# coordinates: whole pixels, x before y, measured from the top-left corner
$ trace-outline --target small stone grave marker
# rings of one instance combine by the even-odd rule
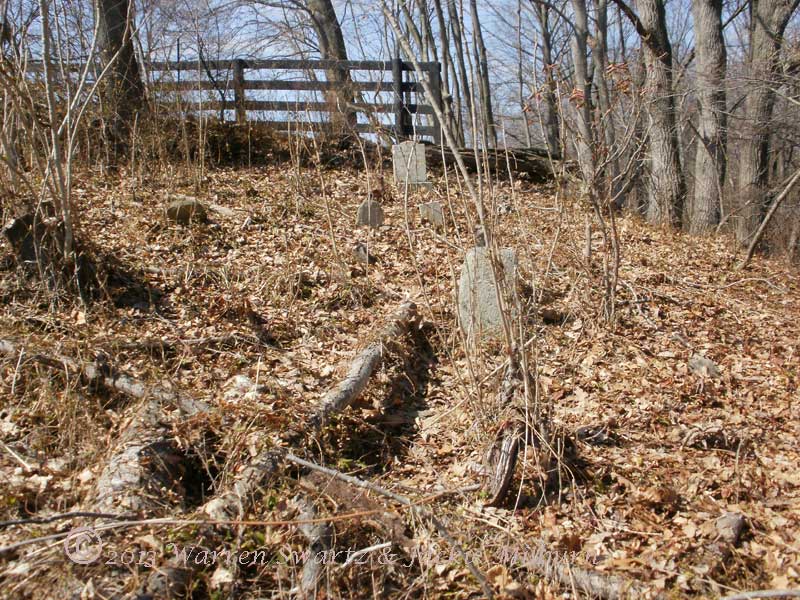
[[[444,227],[444,216],[442,204],[437,201],[432,201],[418,205],[418,207],[422,220],[430,223],[436,227]]]
[[[379,202],[372,200],[366,200],[358,207],[357,222],[358,226],[380,227],[384,221],[384,212]]]
[[[172,197],[173,200],[166,209],[166,214],[167,218],[180,224],[187,225],[193,222],[205,222],[207,219],[207,211],[205,206],[194,197],[177,194]]]
[[[497,297],[496,285],[488,247],[474,247],[467,252],[460,276],[458,298],[459,321],[462,328],[470,338],[488,338],[499,337],[502,333],[502,316]],[[516,283],[517,262],[515,250],[508,248],[499,250],[504,281],[501,287],[501,294],[505,288],[512,291]]]
[[[425,144],[410,141],[406,141],[399,144],[393,145],[392,149],[394,173],[395,181],[399,187],[408,184],[409,189],[431,189],[432,185],[427,179],[425,152]]]

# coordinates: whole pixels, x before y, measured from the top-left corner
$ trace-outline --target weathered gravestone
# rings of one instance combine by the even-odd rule
[[[18,263],[28,267],[38,265],[42,269],[46,269],[52,266],[51,258],[57,256],[63,251],[64,241],[63,225],[59,223],[55,209],[50,202],[40,204],[39,214],[27,213],[11,220],[4,226],[2,232],[13,250]]]
[[[194,197],[177,194],[172,196],[173,200],[165,210],[167,218],[182,225],[187,225],[193,222],[205,222],[207,219],[207,211],[205,206]]]
[[[460,276],[458,298],[459,322],[468,337],[476,339],[498,337],[503,333],[501,312],[498,300],[497,288],[488,247],[474,247],[467,252]],[[500,249],[501,268],[497,274],[502,278],[499,289],[502,295],[507,290],[513,293],[516,284],[517,268],[516,253],[512,248]],[[513,318],[515,307],[511,304]]]
[[[421,204],[418,207],[422,220],[430,223],[436,227],[444,227],[444,216],[442,204],[438,200]]]
[[[393,163],[395,182],[400,186],[404,186],[408,183],[409,189],[429,189],[433,186],[427,179],[426,163],[425,156],[425,145],[411,141],[406,141],[392,146]]]
[[[359,226],[380,227],[384,221],[384,212],[379,202],[372,200],[366,200],[358,207],[357,220],[357,225]]]

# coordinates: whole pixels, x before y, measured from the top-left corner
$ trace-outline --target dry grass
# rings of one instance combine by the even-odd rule
[[[268,168],[208,171],[199,197],[234,211],[231,216],[211,212],[211,223],[183,227],[166,223],[161,215],[167,192],[195,193],[196,172],[146,170],[137,177],[82,175],[77,190],[82,232],[108,258],[108,298],[86,307],[65,294],[57,298],[12,266],[1,273],[0,335],[31,349],[95,361],[100,354],[131,375],[176,387],[213,406],[209,415],[172,422],[173,437],[187,455],[185,512],[171,509],[158,516],[185,517],[264,444],[286,442],[386,311],[408,296],[414,297],[426,322],[414,355],[391,357],[360,402],[304,448],[309,458],[418,498],[480,482],[479,465],[497,424],[494,397],[502,356],[499,345],[467,357],[455,327],[454,290],[465,246],[471,238],[466,205],[452,178],[436,180],[436,189],[450,209],[448,229],[438,233],[419,222],[414,199],[395,192],[384,198],[388,226],[373,232],[353,227],[357,205],[368,195],[364,173],[346,169],[324,171],[283,165]],[[617,323],[609,329],[599,319],[601,269],[582,260],[584,209],[550,189],[501,183],[487,197],[515,208],[495,221],[499,245],[516,247],[525,284],[525,329],[538,365],[543,395],[554,407],[557,424],[569,430],[586,425],[602,425],[610,437],[607,446],[578,445],[584,467],[543,497],[529,461],[517,509],[482,509],[479,494],[457,494],[437,500],[434,508],[496,588],[548,598],[559,595],[510,556],[539,540],[570,555],[577,565],[640,580],[677,596],[710,596],[731,588],[798,585],[800,520],[797,432],[798,279],[779,263],[760,259],[747,273],[732,274],[730,249],[724,239],[699,240],[651,228],[628,216],[619,221],[623,254]],[[132,401],[21,357],[6,357],[0,372],[4,520],[73,510],[85,503]],[[397,563],[381,565],[375,552],[363,565],[328,565],[329,597],[474,597],[480,588],[444,542],[406,512],[387,507],[385,515],[336,521],[335,548],[355,550],[391,540]],[[1,558],[4,597],[41,597],[95,591],[98,597],[133,592],[153,571],[145,566],[74,565],[67,561],[58,542],[34,545]],[[303,551],[306,543],[295,527],[272,525],[224,528],[164,524],[104,532],[105,551],[127,549],[169,555],[166,545],[203,542],[216,549]],[[383,506],[382,501],[324,481],[309,488],[289,466],[284,478],[260,493],[247,518],[281,522],[298,517],[294,494],[312,494],[322,515],[348,514]],[[297,566],[271,564],[241,568],[236,591],[244,597],[285,596],[299,574]],[[707,555],[715,518],[727,509],[744,512],[750,532],[724,565]],[[77,518],[52,524],[5,527],[0,533],[3,544],[62,531],[88,522]],[[719,363],[722,378],[702,381],[686,369],[690,352],[679,338]],[[201,570],[194,584],[194,597],[227,596],[231,586],[211,567]],[[244,373],[264,387],[248,401],[223,396],[226,380]],[[367,243],[380,262],[367,268],[349,255],[356,240]],[[534,314],[544,306],[567,316],[563,325],[544,325]],[[192,340],[226,338],[226,342],[193,344]]]

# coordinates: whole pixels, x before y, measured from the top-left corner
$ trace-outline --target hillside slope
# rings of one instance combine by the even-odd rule
[[[652,596],[715,597],[743,589],[800,587],[800,391],[800,280],[780,262],[758,259],[743,273],[731,270],[733,248],[725,238],[699,239],[652,228],[629,216],[618,218],[621,258],[615,323],[607,326],[600,317],[603,253],[598,235],[591,265],[583,260],[585,209],[547,187],[500,183],[490,193],[498,245],[516,248],[522,277],[527,349],[537,364],[542,400],[552,404],[554,422],[575,440],[576,465],[541,494],[532,463],[521,466],[507,506],[486,509],[478,492],[483,455],[500,424],[494,400],[504,356],[501,343],[467,357],[457,331],[453,298],[464,252],[472,238],[465,198],[452,178],[437,178],[434,192],[447,206],[447,226],[439,233],[418,218],[418,197],[384,189],[385,226],[376,230],[354,228],[356,208],[367,195],[367,177],[359,172],[275,169],[215,171],[206,176],[199,199],[211,205],[210,222],[179,226],[163,219],[164,191],[192,193],[191,178],[154,172],[145,183],[85,176],[76,192],[82,215],[81,231],[97,247],[109,276],[106,297],[87,307],[47,291],[8,262],[1,274],[0,338],[26,351],[4,356],[0,368],[0,472],[3,478],[0,571],[2,597],[122,597],[136,593],[167,594],[153,589],[153,569],[190,544],[234,552],[266,548],[275,560],[262,564],[211,561],[194,568],[188,588],[195,597],[288,597],[302,567],[277,559],[309,545],[296,523],[310,501],[321,517],[334,516],[332,548],[345,551],[382,546],[345,565],[345,553],[324,568],[320,597],[481,597],[484,593],[452,544],[400,505],[327,477],[288,465],[252,498],[243,523],[224,526],[198,522],[197,510],[264,448],[291,445],[294,453],[426,503],[501,597],[557,598],[565,591],[528,564],[544,546],[560,564],[644,584]],[[72,370],[35,360],[34,352],[97,363],[207,403],[210,410],[190,417],[169,409],[159,428],[180,468],[179,485],[154,491],[135,518],[171,517],[171,523],[138,523],[100,531],[107,518],[62,518],[46,523],[8,521],[96,508],[97,483],[142,402],[82,379]],[[315,405],[382,321],[405,299],[413,299],[423,320],[407,353],[392,350],[360,401],[315,437],[296,435]],[[91,525],[102,534],[102,558],[85,567],[66,559],[61,536],[9,549],[14,544]],[[727,512],[743,514],[747,525],[734,547],[721,540],[717,520]],[[720,373],[703,377],[688,366],[693,355],[707,356]],[[244,374],[259,386],[248,393],[231,391],[230,378]],[[367,266],[353,257],[355,243],[365,243],[378,262]]]

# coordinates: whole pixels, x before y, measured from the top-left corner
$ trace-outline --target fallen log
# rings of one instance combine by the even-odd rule
[[[114,446],[114,450],[97,480],[90,507],[97,512],[137,512],[156,507],[165,500],[166,493],[170,492],[182,497],[180,483],[182,452],[172,443],[165,408],[176,409],[181,416],[191,416],[208,411],[207,404],[165,387],[146,383],[121,372],[108,364],[106,358],[96,362],[80,362],[58,354],[51,355],[27,351],[16,343],[8,340],[0,340],[0,353],[12,356],[20,356],[53,369],[65,369],[86,379],[91,383],[97,383],[116,390],[134,399],[142,400],[142,404],[134,408],[126,419]]]
[[[54,369],[67,369],[70,373],[81,375],[91,383],[98,383],[106,387],[114,389],[134,399],[143,399],[147,398],[157,401],[163,406],[177,408],[182,415],[190,416],[209,411],[206,402],[196,400],[179,392],[157,384],[151,384],[125,374],[109,364],[105,356],[94,362],[80,362],[59,354],[50,355],[29,351],[13,341],[0,339],[0,353],[12,356],[22,355],[26,359]]]
[[[548,181],[554,179],[554,167],[558,168],[560,162],[559,157],[553,157],[552,163],[545,150],[534,148],[525,148],[505,149],[499,148],[480,150],[477,157],[482,166],[486,163],[490,171],[500,176],[508,174],[509,170],[513,173],[525,173],[534,181]],[[444,162],[449,165],[455,162],[455,156],[450,149],[436,146],[426,146],[426,157],[431,165],[441,165],[444,157]],[[477,171],[477,161],[474,149],[461,149],[460,153],[466,168],[473,172]]]
[[[331,543],[333,532],[329,523],[307,523],[299,526],[300,530],[309,542],[309,557],[303,566],[299,584],[294,591],[299,592],[303,598],[316,598],[318,583],[322,575],[324,561],[318,560],[318,556],[331,548]],[[312,501],[304,496],[298,496],[297,501],[301,508],[299,519],[310,521],[318,518],[318,513]]]
[[[357,399],[365,389],[371,376],[382,360],[389,345],[395,342],[417,322],[418,317],[415,303],[406,302],[390,317],[386,325],[378,332],[370,343],[356,356],[349,369],[347,375],[325,394],[315,412],[304,429],[306,433],[314,434],[320,431],[331,416],[343,410]],[[277,471],[282,462],[285,451],[278,448],[269,448],[262,451],[237,475],[229,489],[220,493],[202,507],[202,511],[214,519],[221,520],[241,517],[246,509],[246,505],[255,490],[265,485]]]
[[[521,566],[534,573],[539,577],[556,584],[568,590],[574,590],[593,598],[597,597],[606,600],[636,600],[649,598],[655,600],[663,597],[662,594],[652,591],[641,583],[617,576],[601,574],[593,571],[576,567],[565,560],[563,556],[546,550],[542,541],[539,546]]]

